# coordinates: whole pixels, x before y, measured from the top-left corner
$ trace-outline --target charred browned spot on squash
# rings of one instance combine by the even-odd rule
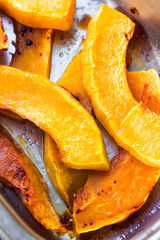
[[[131,9],[130,7],[130,12],[134,14],[138,14],[136,15],[139,16],[139,12],[137,8],[133,7]]]
[[[129,36],[126,32],[124,35],[127,41],[129,41]]]
[[[73,224],[73,220],[70,214],[68,214],[70,213],[66,211],[61,217],[60,215],[60,221],[65,228],[69,231],[72,230]]]
[[[127,41],[129,41],[130,40],[132,35],[128,33],[124,33],[124,35]]]
[[[15,177],[19,179],[17,180],[22,180],[26,175],[26,173],[20,166],[17,170],[16,168]]]
[[[76,212],[76,214],[80,213],[82,211],[78,208]]]
[[[80,100],[78,96],[74,96],[72,93],[72,95],[76,100],[80,102]]]

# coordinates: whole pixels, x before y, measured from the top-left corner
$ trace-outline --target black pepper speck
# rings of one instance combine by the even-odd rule
[[[23,26],[21,29],[20,33],[23,38],[25,33],[26,33],[27,29],[27,28]]]
[[[34,43],[29,39],[28,40],[27,38],[26,45],[30,46]]]

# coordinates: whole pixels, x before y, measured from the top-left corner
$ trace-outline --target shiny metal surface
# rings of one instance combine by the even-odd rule
[[[160,0],[109,0],[77,0],[76,13],[73,26],[71,30],[67,32],[55,31],[52,54],[52,61],[51,80],[56,82],[63,73],[66,67],[73,57],[79,50],[80,45],[86,34],[86,30],[79,29],[76,22],[85,14],[93,16],[103,2],[104,3],[128,15],[132,20],[136,21],[136,28],[134,36],[129,45],[130,50],[133,60],[128,70],[131,71],[137,71],[154,68],[160,73]],[[63,239],[67,240],[73,238],[67,234],[62,236],[52,231],[45,230],[40,224],[36,222],[22,203],[12,189],[7,188],[2,184],[0,184],[0,239],[24,240],[41,239]],[[160,239],[160,180],[153,190],[147,202],[140,210],[123,223],[101,229],[93,233],[85,234],[79,238],[83,240],[93,240],[97,239],[101,240],[105,239],[114,240],[136,239],[141,240],[156,240]],[[28,122],[22,124],[0,117],[0,123],[8,129],[13,136],[19,143],[27,154],[38,168],[43,175],[49,187],[52,201],[57,210],[62,213],[67,208],[53,188],[44,167],[42,149],[43,151],[43,133],[33,124]],[[8,52],[14,53],[14,48],[11,41],[15,41],[15,35],[13,30],[13,26],[9,18],[3,17],[4,25],[10,40],[9,45],[9,51],[0,53],[0,63],[9,64],[11,56]],[[102,132],[110,160],[117,151],[118,146],[98,122],[97,122]]]

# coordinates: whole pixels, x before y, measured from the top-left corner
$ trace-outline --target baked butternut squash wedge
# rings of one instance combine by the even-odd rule
[[[159,166],[160,162],[159,155],[160,157],[160,149],[159,145],[160,133],[160,117],[151,111],[145,106],[144,106],[140,103],[134,107],[128,114],[121,124],[120,127],[119,132],[117,132],[118,137],[119,137],[118,141],[121,146],[122,144],[126,150],[127,148],[129,152],[138,159],[141,154],[142,150],[143,150],[143,159],[141,159],[141,161],[150,166],[155,166],[153,167]],[[135,128],[137,124],[137,128],[135,132],[135,129]],[[128,133],[130,137],[128,139]]]
[[[68,90],[90,113],[92,111],[91,102],[84,89],[82,81],[83,80],[82,76],[81,57],[81,53],[80,53],[74,57],[66,69],[64,73],[60,79],[58,80],[56,84],[59,86],[61,86]]]
[[[109,225],[117,223],[123,221],[131,214],[138,210],[146,201],[152,189],[156,183],[160,175],[160,168],[156,168],[148,166],[139,161],[133,157],[128,153],[123,150],[115,156],[111,162],[111,171],[107,173],[93,173],[89,175],[87,182],[85,186],[79,190],[74,201],[74,217],[77,231],[79,234],[95,230],[103,227]]]
[[[17,69],[5,66],[0,66],[0,75],[4,77],[0,77],[0,108],[10,110],[24,118],[33,122],[52,137],[55,141],[59,150],[59,156],[62,162],[67,166],[72,168],[83,169],[109,170],[109,163],[104,144],[102,136],[92,116],[70,95],[67,91],[48,80],[39,76],[18,70]]]
[[[156,167],[160,167],[160,136],[159,131],[160,121],[160,117],[154,114],[152,111],[146,110],[134,99],[127,82],[127,73],[125,61],[126,61],[126,51],[129,39],[131,38],[134,30],[134,24],[131,20],[121,13],[104,5],[102,5],[98,12],[92,19],[89,24],[87,36],[84,46],[82,58],[83,84],[84,88],[91,100],[94,111],[98,119],[113,137],[120,146],[132,154],[139,160],[148,165]],[[149,136],[148,140],[139,146],[140,139],[144,138],[146,140],[145,136]],[[152,124],[154,121],[156,127],[154,130]],[[134,111],[136,119],[131,113]],[[131,130],[132,134],[127,134],[130,130]],[[136,130],[141,128],[141,132]],[[124,124],[124,122],[130,124],[131,125]],[[157,140],[155,148],[155,139]],[[104,34],[102,34],[102,28]],[[142,127],[142,121],[144,125]]]
[[[51,55],[51,48],[52,32],[54,32],[50,29],[33,29],[25,26],[18,23],[17,22],[15,27],[17,33],[16,52],[14,55],[10,65],[17,68],[18,69],[33,73],[35,73],[43,77],[49,78],[50,73]]]
[[[6,33],[5,33],[2,21],[1,16],[0,18],[0,50],[3,49],[7,49],[8,47],[8,39]]]
[[[50,73],[51,57],[51,46],[52,32],[54,32],[50,29],[33,29],[29,27],[23,25],[17,22],[16,21],[14,26],[17,37],[16,47],[16,51],[13,57],[10,65],[15,68],[29,72],[35,73],[42,76],[43,77],[49,78]],[[12,112],[5,110],[0,109],[0,114],[8,118],[13,119],[20,122],[23,122],[23,119],[17,115]]]
[[[66,203],[69,207],[71,211],[72,210],[73,200],[74,196],[77,192],[80,187],[84,186],[87,180],[87,175],[88,177],[87,171],[82,171],[73,169],[69,169],[65,167],[58,157],[58,150],[56,145],[52,138],[47,134],[45,134],[44,141],[44,160],[47,172],[51,180],[53,185]]]
[[[160,80],[157,72],[153,69],[150,69],[152,70],[137,72],[128,72],[128,79],[127,77],[128,83],[134,98],[139,102],[143,102],[143,105],[145,105],[154,112],[158,115],[160,115]]]
[[[19,22],[22,24],[35,28],[47,28],[63,30],[64,31],[69,30],[72,24],[75,11],[76,0],[67,0],[69,1],[61,0],[47,0],[49,1],[41,0],[34,0],[30,1],[30,0],[26,1],[18,0],[0,0],[0,9],[4,11],[5,13],[14,18]]]
[[[160,82],[159,77],[157,73],[154,69],[150,69],[152,70],[137,72],[128,72],[127,75],[127,81],[133,95],[137,102],[141,102],[141,101],[149,108],[157,114],[160,114]],[[92,110],[91,102],[84,89],[82,81],[83,81],[82,75],[81,58],[82,53],[80,53],[74,57],[66,69],[64,73],[60,79],[58,80],[56,84],[68,90],[90,113]]]
[[[51,31],[49,30],[36,29],[32,29],[32,35],[30,28],[22,26],[22,25],[16,22],[16,32],[18,33],[17,38],[17,50],[11,63],[11,66],[30,72],[49,78],[50,72],[50,61],[51,41],[48,40],[51,38]],[[44,139],[44,160],[47,171],[52,183],[65,202],[66,202],[70,209],[72,209],[73,201],[73,197],[77,190],[84,185],[87,179],[87,173],[84,171],[79,171],[65,167],[58,157],[58,150],[56,145],[52,138],[47,134],[45,134]],[[28,50],[26,43],[27,39],[31,39],[34,44],[35,45]],[[15,116],[19,116],[9,112],[11,114],[9,117],[15,120]],[[30,61],[27,61],[29,57]],[[20,50],[20,54],[18,53]]]
[[[37,221],[39,221],[45,228],[55,230],[62,231],[66,231],[60,222],[59,218],[54,209],[49,198],[48,188],[42,176],[38,170],[35,166],[31,161],[16,144],[10,135],[0,125],[0,177],[3,178],[13,185],[17,191],[25,205]]]
[[[100,228],[103,226],[114,224],[125,220],[128,216],[136,211],[144,204],[148,197],[150,192],[156,183],[160,175],[160,168],[155,168],[147,166],[137,160],[124,150],[121,150],[111,162],[111,170],[109,173],[99,174],[90,174],[87,182],[85,186],[79,190],[74,203],[74,217],[76,224],[77,231],[80,233],[92,231]],[[159,99],[160,95],[159,88],[159,79],[155,70],[151,70],[149,71],[128,73],[128,82],[133,94],[137,101],[141,101],[144,85],[148,84],[147,94],[143,95],[144,104],[153,111],[158,110],[157,102],[153,101],[151,105],[147,105],[151,103],[147,101],[148,95],[153,99]],[[104,196],[105,189],[108,194]],[[100,214],[100,212],[105,212],[105,214]],[[147,173],[147,179],[145,176]],[[160,105],[159,100],[158,105]],[[94,215],[93,210],[95,210]]]

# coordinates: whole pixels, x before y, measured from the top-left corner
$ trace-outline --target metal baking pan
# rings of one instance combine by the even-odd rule
[[[104,3],[124,13],[136,22],[136,28],[134,36],[129,45],[130,50],[133,60],[128,70],[131,71],[138,71],[153,68],[160,72],[160,0],[142,0],[144,1],[136,0],[77,0],[76,12],[73,25],[71,30],[67,32],[55,31],[54,36],[52,54],[52,59],[51,80],[56,82],[63,73],[66,67],[73,57],[79,50],[80,45],[86,34],[86,30],[79,28],[77,23],[86,15],[93,16],[103,2]],[[47,230],[35,220],[24,206],[13,190],[0,182],[0,240],[23,240],[44,239],[49,240],[66,239],[78,239],[74,235],[70,233],[63,235]],[[150,240],[155,240],[160,239],[160,180],[154,188],[149,197],[145,205],[137,212],[128,218],[125,222],[104,228],[94,232],[82,235],[80,239],[87,240],[103,239],[116,240],[136,239],[139,240],[145,239]],[[23,124],[19,123],[0,117],[0,123],[10,132],[17,142],[21,145],[25,152],[39,169],[43,175],[49,187],[51,199],[56,209],[59,213],[63,213],[67,208],[54,189],[47,175],[43,161],[43,132],[32,123],[27,121]],[[5,64],[9,65],[11,57],[15,50],[13,42],[16,42],[12,20],[3,14],[1,14],[5,29],[9,39],[9,47],[8,51],[1,51],[0,56],[0,64]],[[114,141],[103,128],[99,125],[102,131],[110,160],[114,156],[117,151],[118,147]]]

